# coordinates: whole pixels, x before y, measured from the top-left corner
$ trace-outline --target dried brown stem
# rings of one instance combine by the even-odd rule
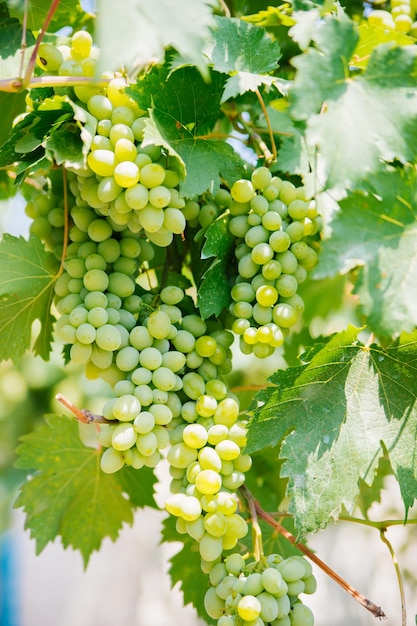
[[[80,409],[64,396],[59,393],[54,398],[72,412],[75,417],[79,422],[87,424],[96,423],[104,423],[108,424],[113,422],[104,418],[103,416],[97,415],[93,413],[87,409]]]
[[[270,514],[263,510],[260,504],[252,495],[247,487],[243,486],[241,489],[248,504],[252,499],[258,517],[262,519],[275,529],[292,544],[298,548],[303,554],[313,562],[348,593],[360,604],[372,613],[375,617],[382,618],[386,617],[381,608],[362,595],[303,544],[299,542],[295,536],[291,533],[281,524],[273,518]]]

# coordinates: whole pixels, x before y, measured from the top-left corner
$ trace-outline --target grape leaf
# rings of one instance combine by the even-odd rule
[[[201,71],[206,72],[206,61],[202,54],[203,45],[214,22],[212,11],[207,0],[178,0],[174,3],[170,0],[124,0],[122,12],[118,4],[102,0],[98,0],[97,40],[101,50],[100,64],[103,70],[118,69],[123,66],[131,67],[135,65],[145,66],[163,57],[164,48],[173,47],[190,62],[200,67]],[[131,15],[131,20],[125,17]]]
[[[45,418],[45,422],[29,434],[23,436],[18,450],[19,456],[17,467],[36,471],[21,488],[14,507],[23,507],[26,513],[26,526],[35,540],[37,553],[41,552],[49,542],[60,536],[65,548],[70,546],[80,551],[86,566],[91,554],[98,549],[106,536],[115,541],[123,523],[133,523],[133,507],[152,504],[152,480],[139,491],[138,484],[140,476],[133,478],[131,470],[121,470],[120,476],[104,474],[100,468],[100,454],[97,449],[84,446],[79,437],[78,426],[74,420],[56,415]]]
[[[162,541],[167,542],[182,543],[182,547],[170,560],[170,564],[169,573],[173,586],[178,583],[183,595],[184,601],[184,605],[191,604],[196,610],[198,614],[203,620],[209,624],[216,624],[217,622],[208,616],[204,607],[204,597],[209,585],[208,576],[201,571],[201,558],[198,547],[198,543],[188,535],[180,535],[176,529],[176,522],[173,517],[169,517],[164,520],[162,535]]]
[[[224,308],[227,308],[230,302],[230,285],[227,276],[228,272],[228,268],[233,257],[235,239],[229,232],[227,219],[219,219],[208,228],[205,235],[207,237],[202,250],[202,259],[217,257],[203,275],[203,280],[198,292],[198,304],[202,318],[206,319],[212,315],[218,317]]]
[[[213,34],[213,40],[207,45],[206,52],[214,69],[219,72],[232,75],[227,82],[221,102],[250,90],[254,91],[262,84],[271,85],[274,81],[274,77],[267,75],[277,69],[279,60],[282,56],[277,42],[271,39],[263,28],[249,24],[237,18],[230,18],[216,17],[216,23],[217,27]]]
[[[30,31],[26,31],[26,46],[25,55],[26,63],[24,63],[22,69],[22,53],[21,49],[22,41],[22,27],[17,18],[10,17],[8,9],[6,4],[3,1],[0,5],[0,39],[1,43],[0,50],[0,77],[5,79],[19,78],[33,50],[35,39],[33,35]]]
[[[291,62],[297,69],[291,94],[292,112],[296,119],[306,119],[311,115],[320,112],[323,102],[337,100],[346,90],[347,67],[357,44],[358,36],[353,22],[341,11],[338,15],[328,15],[320,19],[317,12],[315,27],[311,34],[314,47],[310,46],[302,55],[293,58]]]
[[[30,30],[38,31],[43,25],[51,6],[51,0],[30,0],[29,9],[24,0],[8,0],[7,4],[9,5],[11,15],[16,16],[22,20],[26,10],[27,16],[27,23]],[[82,13],[79,0],[60,0],[56,7],[50,24],[48,29],[51,33],[73,22],[77,12]]]
[[[310,47],[304,54],[293,59],[297,72],[291,93],[292,113],[296,119],[308,119],[306,139],[311,149],[317,149],[317,169],[326,187],[332,187],[352,185],[364,177],[364,173],[376,170],[381,160],[390,161],[397,159],[404,163],[415,159],[417,139],[417,103],[416,70],[417,50],[415,46],[380,45],[374,49],[364,73],[351,77],[348,72],[349,62],[357,43],[358,36],[353,24],[345,15],[329,16],[318,22],[313,41],[315,47]]]
[[[32,235],[29,240],[5,234],[0,242],[0,360],[12,359],[18,365],[24,353],[31,346],[31,335],[32,325],[35,320],[39,320],[41,326],[34,346],[34,352],[46,360],[49,356],[52,333],[53,318],[50,311],[54,290],[55,276],[50,273],[47,262],[48,255],[38,238]]]
[[[257,399],[265,404],[255,411],[249,427],[248,453],[272,445],[282,440],[283,476],[288,478],[289,511],[294,514],[296,525],[300,535],[324,527],[331,518],[336,518],[342,506],[351,511],[359,494],[359,479],[371,485],[379,460],[386,450],[394,473],[399,483],[406,514],[417,497],[417,468],[415,461],[417,450],[416,432],[417,424],[417,332],[402,335],[392,346],[384,350],[377,345],[365,346],[358,341],[359,329],[351,328],[333,336],[326,345],[316,348],[303,358],[309,361],[304,365],[275,373],[270,379],[272,386],[257,395]]]
[[[231,146],[210,136],[211,132],[220,112],[220,100],[223,92],[225,77],[218,73],[212,71],[210,83],[205,82],[197,70],[189,67],[177,70],[169,77],[167,67],[160,67],[155,69],[138,82],[137,86],[129,91],[141,108],[150,110],[151,120],[145,125],[143,145],[153,144],[165,147],[170,153],[178,158],[186,177],[180,187],[182,193],[188,197],[201,194],[207,190],[215,191],[220,187],[220,176],[231,184],[242,174],[242,162]]]
[[[360,298],[362,313],[367,316],[369,325],[376,334],[383,336],[396,336],[403,330],[410,332],[417,324],[416,294],[417,290],[417,214],[415,209],[417,197],[416,191],[417,175],[413,170],[394,170],[368,179],[368,192],[353,192],[340,202],[340,212],[335,215],[331,223],[332,235],[323,241],[319,264],[314,275],[320,278],[332,276],[337,272],[344,272],[358,266],[362,266],[355,289]]]

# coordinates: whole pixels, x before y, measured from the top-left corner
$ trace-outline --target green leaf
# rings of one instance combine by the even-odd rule
[[[206,319],[212,315],[218,317],[223,309],[227,308],[230,302],[230,286],[227,276],[234,249],[235,239],[230,233],[228,227],[228,220],[224,218],[216,221],[207,230],[205,235],[206,239],[202,251],[202,259],[217,257],[203,275],[203,280],[198,292],[198,304],[202,318]]]
[[[22,52],[21,48],[22,42],[22,27],[18,19],[10,16],[6,3],[2,2],[0,5],[0,39],[1,43],[0,50],[0,78],[6,79],[8,78],[12,79],[21,77],[21,70],[24,70],[33,50],[35,39],[33,35],[30,31],[26,31],[26,46],[25,55],[26,63],[22,63]],[[1,111],[7,111],[2,108]]]
[[[209,137],[220,113],[220,101],[223,91],[225,78],[220,74],[212,71],[210,83],[205,82],[197,70],[189,67],[179,69],[168,77],[168,70],[165,66],[155,69],[140,81],[130,92],[141,108],[150,109],[152,120],[146,124],[144,135],[144,145],[153,144],[162,146],[179,159],[181,167],[186,174],[185,181],[181,183],[181,192],[187,197],[202,194],[205,190],[216,191],[220,186],[220,177],[231,184],[242,174],[242,161],[228,143]]]
[[[337,16],[328,16],[318,23],[313,38],[314,47],[310,47],[304,54],[292,60],[297,72],[291,93],[292,103],[292,113],[296,119],[307,120],[306,140],[311,150],[317,150],[317,170],[326,187],[348,186],[357,183],[367,173],[376,170],[382,159],[389,162],[397,159],[404,163],[415,160],[417,139],[417,105],[416,68],[417,50],[415,46],[380,45],[374,49],[364,74],[351,76],[349,72],[350,60],[358,39],[353,23],[341,13]]]
[[[170,0],[124,0],[122,12],[118,4],[104,0],[98,0],[98,14],[100,18],[97,23],[97,33],[98,43],[102,51],[100,63],[103,70],[116,70],[123,66],[132,67],[135,63],[144,66],[163,57],[165,48],[173,47],[191,63],[198,65],[204,73],[206,62],[202,54],[204,43],[214,22],[212,11],[207,0],[178,0],[174,3]]]
[[[0,244],[0,360],[12,359],[18,365],[24,353],[31,346],[31,335],[32,325],[35,320],[39,320],[40,328],[34,347],[34,352],[46,360],[49,356],[52,333],[53,318],[50,311],[54,290],[55,276],[51,274],[47,263],[48,255],[38,238],[32,235],[28,241],[22,237],[18,238],[5,234]]]
[[[307,119],[310,115],[320,112],[323,102],[337,100],[346,90],[346,80],[348,76],[349,61],[355,49],[358,40],[358,36],[353,22],[342,11],[337,15],[328,15],[321,19],[315,11],[316,19],[312,33],[312,41],[315,45],[308,48],[303,54],[292,59],[291,63],[296,67],[297,71],[291,93],[292,111],[295,119]]]
[[[351,328],[336,335],[321,349],[317,348],[304,358],[310,359],[306,365],[277,372],[271,379],[272,386],[259,394],[257,399],[265,404],[255,411],[249,429],[249,452],[273,445],[284,439],[281,454],[284,461],[282,475],[288,478],[289,511],[293,513],[300,535],[324,527],[331,518],[336,518],[342,506],[351,511],[358,497],[360,479],[371,485],[379,460],[386,450],[400,487],[406,514],[417,497],[417,468],[415,461],[417,446],[415,435],[417,424],[417,331],[410,335],[405,334],[389,348],[384,350],[375,345],[366,347],[357,340],[359,329]]]
[[[22,437],[23,442],[18,449],[20,456],[17,463],[18,467],[36,471],[33,476],[21,487],[15,506],[24,508],[26,515],[26,525],[36,542],[37,554],[50,542],[60,535],[65,548],[70,546],[80,551],[86,566],[92,553],[99,548],[104,538],[116,539],[123,523],[133,524],[133,507],[152,504],[151,494],[152,482],[141,490],[137,487],[140,476],[133,478],[131,470],[121,470],[121,476],[104,474],[100,468],[100,454],[97,449],[85,447],[80,440],[77,423],[71,419],[57,416],[47,416],[46,422],[29,434]],[[152,477],[146,472],[143,479],[148,480]],[[128,493],[130,499],[123,494]]]
[[[9,5],[11,15],[16,16],[22,20],[26,10],[27,16],[27,23],[30,30],[38,31],[43,25],[51,6],[51,0],[30,0],[30,7],[28,11],[24,0],[8,0],[7,4]],[[50,24],[48,29],[51,33],[73,22],[76,14],[82,12],[79,0],[60,0],[55,10]]]
[[[208,624],[216,624],[217,622],[208,616],[204,607],[204,597],[209,585],[208,576],[201,571],[201,558],[198,547],[198,543],[188,535],[179,535],[176,529],[176,520],[172,517],[165,519],[163,524],[162,541],[167,542],[182,543],[182,548],[170,560],[170,564],[169,573],[173,586],[178,583],[183,595],[184,601],[184,605],[191,604],[196,610],[199,616]]]
[[[116,480],[119,484],[123,492],[127,494],[132,505],[141,508],[147,506],[158,509],[154,497],[154,486],[157,480],[152,469],[145,466],[139,470],[133,468],[125,465],[121,470],[117,472],[114,476]]]
[[[206,51],[214,69],[219,72],[232,75],[226,84],[225,91],[222,98],[222,102],[248,91],[254,91],[262,84],[272,85],[274,78],[267,75],[277,69],[278,62],[282,55],[277,42],[271,39],[264,29],[247,23],[237,18],[228,18],[216,17],[216,23],[217,27],[213,34],[213,40],[208,46]]]
[[[396,336],[403,330],[410,332],[417,324],[416,294],[417,290],[417,214],[415,209],[417,197],[416,191],[417,177],[415,170],[394,170],[368,179],[368,192],[353,192],[340,202],[340,212],[335,215],[331,223],[332,236],[323,241],[319,264],[315,272],[316,277],[323,278],[361,266],[355,291],[360,297],[361,311],[367,318],[371,329],[380,336]]]

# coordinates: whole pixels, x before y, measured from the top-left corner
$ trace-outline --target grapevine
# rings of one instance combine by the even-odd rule
[[[398,141],[415,123],[413,72],[415,65],[416,5],[392,0],[349,15],[340,7],[300,7],[297,1],[267,8],[252,16],[233,17],[227,3],[198,3],[197,15],[208,22],[189,49],[170,36],[162,43],[159,60],[153,56],[129,69],[120,57],[112,68],[103,67],[106,52],[95,43],[93,23],[75,21],[70,37],[47,33],[60,2],[53,3],[36,36],[27,64],[21,55],[18,80],[0,82],[9,95],[25,89],[24,104],[0,150],[0,166],[26,197],[25,214],[30,222],[28,240],[5,235],[0,245],[1,318],[5,323],[0,358],[20,360],[31,342],[36,353],[48,359],[52,344],[61,348],[66,368],[79,368],[87,380],[104,384],[108,394],[100,409],[81,408],[59,388],[55,399],[72,417],[47,417],[44,425],[21,439],[19,465],[36,473],[21,488],[15,505],[24,507],[35,534],[48,525],[33,505],[31,488],[50,477],[35,437],[50,440],[50,460],[57,474],[68,454],[54,449],[69,432],[83,468],[94,459],[102,491],[94,506],[109,492],[128,508],[110,520],[108,530],[94,529],[90,546],[61,531],[65,544],[80,548],[86,563],[105,535],[114,536],[140,500],[135,489],[162,467],[169,475],[169,492],[162,505],[176,537],[198,557],[202,591],[195,605],[201,617],[218,626],[312,626],[317,623],[305,597],[317,591],[312,561],[377,618],[386,617],[382,609],[351,586],[307,547],[304,536],[354,509],[366,487],[394,472],[408,512],[417,496],[403,472],[413,476],[412,426],[406,422],[415,398],[414,355],[416,316],[409,294],[414,285],[407,262],[416,252],[401,240],[401,268],[397,270],[390,242],[415,228],[414,195],[416,155],[411,141]],[[316,279],[343,276],[340,296],[358,324],[324,337],[313,330],[315,318],[326,318],[313,291]],[[359,137],[348,115],[352,93],[376,106],[385,98],[400,97],[403,109],[385,135],[377,138],[369,111],[357,115],[366,146],[355,165],[351,157]],[[236,379],[235,362],[274,364],[287,360],[254,395],[254,387]],[[275,445],[283,474],[271,488],[275,506],[289,507],[283,514],[266,512],[257,494],[269,497],[263,465],[269,462]],[[346,168],[340,166],[340,154],[327,138],[338,106],[343,110],[347,128],[338,128],[335,145],[345,147],[350,159]],[[296,548],[264,549],[271,529]],[[404,608],[404,585],[384,527],[377,525],[394,561]],[[323,66],[332,41],[342,62]],[[376,393],[379,399],[371,430],[365,415]],[[378,237],[369,240],[371,225],[381,230],[385,255],[380,251]],[[396,77],[395,89],[380,76],[385,65]],[[305,97],[311,75],[318,85],[317,96]],[[80,422],[90,430],[88,446],[77,433]],[[398,312],[391,304],[398,270]],[[80,490],[75,476],[70,497],[77,498]],[[274,30],[277,25],[287,33],[281,43]],[[28,297],[21,288],[24,275],[28,274]],[[57,515],[65,516],[71,508],[67,501]],[[388,383],[398,402],[382,391]],[[331,312],[336,304],[327,298],[324,304]],[[297,48],[297,55],[287,51],[288,41]],[[340,457],[349,450],[348,469]],[[370,506],[362,502],[365,521]],[[388,362],[399,374],[390,375]]]

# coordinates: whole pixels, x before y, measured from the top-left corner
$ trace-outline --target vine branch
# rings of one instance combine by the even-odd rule
[[[314,563],[357,601],[362,606],[372,613],[375,617],[382,618],[386,617],[382,609],[356,590],[310,550],[305,545],[298,541],[296,537],[277,521],[268,513],[264,511],[259,502],[253,496],[247,487],[244,484],[240,489],[248,503],[252,502],[258,518],[262,519],[275,529],[293,545],[298,548],[302,553]]]

